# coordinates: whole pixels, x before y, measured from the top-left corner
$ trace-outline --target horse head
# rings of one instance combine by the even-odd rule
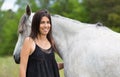
[[[29,36],[31,28],[32,16],[33,18],[34,13],[32,13],[31,8],[30,9],[29,5],[27,5],[25,14],[21,17],[18,28],[18,32],[19,36],[18,34],[18,40],[15,47],[13,55],[14,57],[15,62],[18,64],[19,64],[20,60],[20,53],[23,42],[25,38],[25,37]]]

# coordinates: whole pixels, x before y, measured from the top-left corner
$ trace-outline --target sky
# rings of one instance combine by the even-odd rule
[[[12,9],[13,11],[17,11],[18,7],[18,5],[15,5],[16,0],[5,0],[5,1],[2,5],[1,10],[7,10]]]

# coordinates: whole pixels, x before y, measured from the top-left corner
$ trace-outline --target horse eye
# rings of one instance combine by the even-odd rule
[[[23,26],[25,25],[21,24],[23,25],[19,25],[18,31],[19,33],[23,33],[24,29],[23,31]]]
[[[22,33],[23,33],[23,30],[20,30],[17,32]]]
[[[21,28],[19,28],[18,31],[18,33],[23,33],[23,29]]]

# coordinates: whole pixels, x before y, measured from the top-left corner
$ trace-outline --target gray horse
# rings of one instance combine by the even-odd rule
[[[53,36],[56,42],[57,47],[62,58],[64,62],[64,69],[65,77],[120,77],[120,34],[116,32],[115,32],[110,29],[106,27],[101,24],[90,24],[79,22],[79,21],[64,17],[57,15],[53,15],[55,16],[51,16],[52,20],[53,27],[52,28]],[[14,52],[14,58],[17,63],[19,63],[20,52],[22,44],[24,40],[24,38],[30,34],[31,22],[34,13],[32,13],[29,6],[28,7],[27,5],[26,12],[21,19],[19,26],[19,30],[18,28],[19,34],[17,44],[16,44]]]

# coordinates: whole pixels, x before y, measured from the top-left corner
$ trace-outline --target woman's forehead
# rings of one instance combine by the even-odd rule
[[[47,16],[43,16],[41,19],[41,21],[49,21],[49,18]]]

